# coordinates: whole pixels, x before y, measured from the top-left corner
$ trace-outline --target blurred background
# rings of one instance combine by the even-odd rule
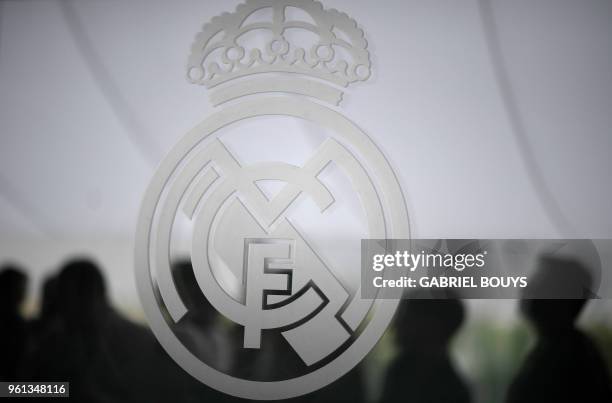
[[[372,56],[372,79],[347,89],[341,112],[354,121],[381,147],[397,174],[406,196],[413,238],[612,238],[612,191],[609,178],[612,171],[612,2],[608,0],[532,0],[409,1],[325,0],[325,6],[347,12],[364,28]],[[180,137],[213,111],[204,88],[186,83],[185,63],[194,36],[211,17],[234,9],[238,1],[85,1],[1,0],[0,11],[0,262],[15,262],[25,268],[29,279],[24,315],[34,318],[39,310],[41,281],[73,255],[89,255],[101,265],[112,305],[133,321],[144,322],[133,277],[133,239],[140,202],[159,162]],[[473,389],[476,402],[502,402],[506,388],[533,342],[533,334],[518,313],[516,301],[466,301],[466,319],[453,341],[453,358]],[[612,365],[612,305],[607,299],[590,302],[580,319],[581,326],[596,340],[608,362]],[[366,360],[365,369],[370,399],[380,397],[385,367],[395,352],[391,333]]]

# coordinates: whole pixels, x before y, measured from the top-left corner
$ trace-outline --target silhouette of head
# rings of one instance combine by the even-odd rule
[[[434,299],[424,290],[417,290],[411,294],[402,302],[396,318],[397,338],[400,347],[416,349],[441,349],[446,347],[450,339],[460,326],[464,318],[464,309],[462,303],[452,294],[447,291],[445,299]]]
[[[203,324],[210,324],[217,316],[217,312],[202,292],[196,280],[191,262],[187,260],[183,260],[173,265],[173,277],[176,283],[176,286],[183,301],[189,312],[189,318],[194,319]]]
[[[86,324],[94,320],[105,311],[108,306],[106,296],[106,289],[103,277],[99,269],[95,263],[88,259],[84,258],[79,258],[70,261],[65,264],[58,277],[58,310],[65,320],[69,322]]]
[[[556,332],[572,329],[589,296],[592,280],[589,272],[583,265],[573,260],[556,258],[551,256],[542,256],[539,260],[535,275],[530,279],[528,287],[524,291],[521,309],[524,314],[535,326],[537,330],[543,333]]]
[[[0,302],[1,306],[0,309],[10,312],[14,312],[18,311],[20,305],[24,300],[27,282],[27,278],[22,269],[15,265],[9,264],[11,265],[6,265],[0,269]]]

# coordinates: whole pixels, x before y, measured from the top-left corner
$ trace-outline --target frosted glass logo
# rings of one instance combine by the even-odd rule
[[[213,18],[196,37],[188,63],[187,80],[209,88],[211,101],[218,109],[179,141],[163,162],[148,188],[142,207],[136,241],[137,282],[146,315],[157,338],[173,359],[195,378],[220,391],[243,398],[260,399],[282,399],[309,393],[329,384],[349,371],[370,351],[387,328],[399,302],[361,296],[359,289],[351,289],[337,272],[337,267],[325,258],[288,214],[298,197],[309,198],[323,216],[336,202],[334,190],[327,187],[319,176],[331,163],[340,168],[360,203],[370,238],[408,238],[408,216],[400,187],[384,155],[360,128],[332,107],[340,104],[345,86],[370,77],[370,60],[364,33],[350,17],[335,10],[325,10],[319,2],[308,0],[253,0],[241,5],[232,13]],[[268,332],[282,337],[299,363],[300,373],[280,379],[250,379],[206,360],[181,338],[177,329],[191,312],[177,279],[192,269],[197,289],[219,314],[243,329],[239,350],[257,351],[263,348]],[[306,121],[330,133],[300,165],[265,158],[255,163],[244,162],[227,147],[225,134],[242,130],[239,123],[264,117]],[[173,247],[180,222],[189,229],[191,267],[173,268]],[[289,33],[298,30],[317,35],[310,45],[298,44]],[[258,185],[270,179],[284,184],[275,195],[268,194]],[[266,40],[257,47],[244,38],[263,33]],[[356,265],[351,272],[359,288],[360,269]],[[247,143],[258,144],[258,132],[251,132]],[[358,255],[360,244],[357,240],[352,251]]]

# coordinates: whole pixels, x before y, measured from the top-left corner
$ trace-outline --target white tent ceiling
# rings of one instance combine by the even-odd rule
[[[8,1],[2,3],[0,62],[0,146],[0,230],[3,235],[89,236],[130,235],[140,199],[155,165],[181,134],[204,118],[209,108],[205,90],[184,81],[184,64],[193,36],[210,17],[234,7],[234,1],[152,2],[148,1],[102,2]],[[365,27],[373,55],[374,79],[350,89],[345,107],[347,115],[356,119],[385,150],[402,178],[416,229],[424,235],[485,235],[555,234],[554,226],[533,189],[499,92],[476,1],[387,1],[383,3],[328,0],[325,5],[347,11]],[[581,235],[612,236],[609,152],[612,148],[612,4],[608,1],[522,1],[510,2],[493,1],[493,12],[507,69],[537,166],[564,214]]]

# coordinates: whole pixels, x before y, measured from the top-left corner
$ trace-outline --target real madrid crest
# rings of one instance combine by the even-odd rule
[[[388,327],[399,301],[362,298],[359,287],[360,269],[358,265],[347,273],[358,280],[348,281],[293,218],[292,206],[304,198],[313,203],[323,219],[336,201],[334,190],[321,180],[321,173],[333,162],[351,186],[362,211],[368,238],[409,238],[408,217],[401,189],[388,161],[369,137],[354,123],[337,110],[347,85],[369,79],[371,66],[364,33],[349,16],[311,0],[250,0],[230,12],[213,18],[195,38],[187,64],[188,81],[205,86],[216,111],[185,135],[164,159],[151,182],[143,202],[136,239],[136,275],[139,292],[148,321],[162,346],[183,369],[205,384],[228,394],[249,399],[282,399],[309,393],[329,384],[349,371],[371,350]],[[189,272],[206,301],[223,317],[241,329],[240,344],[233,349],[256,352],[263,348],[267,336],[284,343],[298,366],[283,377],[245,376],[216,362],[182,337],[181,326],[194,308],[185,293],[181,270]],[[329,134],[324,138],[313,139],[318,143],[300,165],[281,160],[243,161],[226,143],[225,136],[245,130],[241,123],[262,118],[306,121]],[[186,224],[191,266],[173,266],[179,223]],[[276,181],[282,185],[274,195],[262,189],[261,182]],[[243,133],[242,145],[257,144],[257,131]],[[307,46],[292,40],[294,33],[303,32],[313,40]],[[252,35],[265,39],[256,47],[247,40]],[[359,254],[360,244],[356,239],[352,253]],[[240,357],[241,351],[232,351],[233,357]]]

